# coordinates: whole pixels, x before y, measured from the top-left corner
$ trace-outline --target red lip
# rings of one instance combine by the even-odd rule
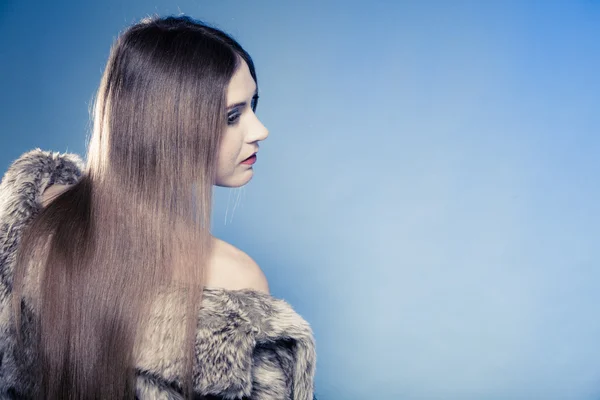
[[[243,161],[242,160],[242,164],[246,164],[251,165],[255,163],[257,158],[256,153],[255,153],[249,157]]]

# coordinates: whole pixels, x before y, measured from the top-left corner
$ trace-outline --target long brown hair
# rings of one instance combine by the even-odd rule
[[[182,313],[188,328],[182,342],[182,354],[187,355],[181,390],[186,396],[190,395],[195,327],[204,279],[204,271],[211,249],[210,221],[213,185],[215,181],[218,150],[226,124],[226,88],[241,59],[245,60],[255,81],[257,76],[251,58],[234,39],[219,30],[185,16],[155,17],[146,18],[125,30],[114,42],[94,103],[92,136],[88,146],[86,168],[78,182],[60,195],[37,215],[24,232],[16,259],[13,292],[13,309],[18,329],[20,325],[21,299],[29,279],[27,266],[38,265],[41,272],[36,289],[39,296],[39,317],[35,326],[41,385],[36,397],[47,399],[133,399],[135,394],[135,344],[143,328],[149,305],[165,286],[179,285],[187,295],[187,306]]]

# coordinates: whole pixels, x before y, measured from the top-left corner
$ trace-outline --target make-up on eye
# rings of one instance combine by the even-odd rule
[[[236,108],[235,110],[229,113],[228,115],[228,119],[227,121],[228,125],[235,125],[239,120],[239,116],[240,118],[241,114]]]
[[[257,94],[255,94],[252,99],[251,106],[253,112],[256,112],[257,105],[258,103],[259,95]]]

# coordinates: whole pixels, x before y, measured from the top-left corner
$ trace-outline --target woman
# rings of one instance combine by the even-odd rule
[[[24,154],[9,167],[0,186],[0,397],[58,399],[169,399],[194,398],[255,399],[312,399],[315,367],[314,339],[309,325],[284,302],[269,296],[266,279],[254,261],[240,250],[213,237],[210,232],[212,186],[240,187],[250,181],[258,143],[269,134],[254,114],[258,98],[256,73],[250,56],[227,34],[187,17],[144,18],[121,34],[113,46],[95,99],[93,132],[88,148],[86,165],[76,154],[62,154],[35,149]]]

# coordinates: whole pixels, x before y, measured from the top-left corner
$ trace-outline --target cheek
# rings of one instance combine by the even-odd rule
[[[234,140],[233,133],[235,132],[227,132],[225,139],[224,137],[219,151],[218,160],[218,168],[222,173],[226,173],[234,168],[236,163],[239,151],[239,145],[238,141]]]

